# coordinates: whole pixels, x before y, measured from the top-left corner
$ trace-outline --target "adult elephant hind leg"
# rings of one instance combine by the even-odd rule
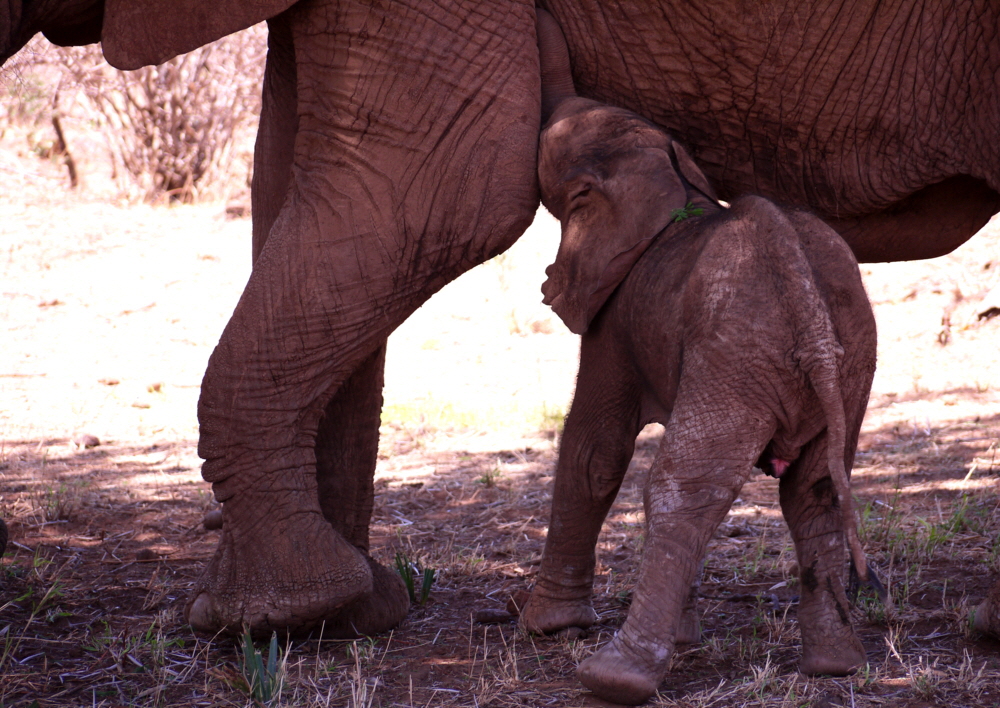
[[[774,431],[774,424],[729,395],[712,394],[711,378],[702,377],[700,382],[682,386],[648,480],[645,495],[647,533],[638,583],[626,623],[610,642],[581,664],[577,673],[582,683],[603,699],[632,705],[644,702],[654,694],[664,677],[675,646],[683,610],[708,542],[747,479],[756,460]]]
[[[373,482],[377,457],[386,347],[384,343],[353,373],[327,405],[317,431],[316,444],[317,476],[320,506],[325,518],[342,537],[365,553],[373,579],[373,589],[346,606],[325,624],[324,635],[335,638],[351,638],[361,635],[369,635],[390,629],[405,617],[409,607],[408,592],[398,573],[379,564],[369,556],[369,522],[373,510],[374,492]]]
[[[406,614],[409,604],[405,587],[397,574],[379,565],[368,554],[368,527],[374,494],[373,477],[376,464],[385,356],[384,342],[343,384],[326,407],[316,434],[316,467],[320,506],[325,518],[341,536],[365,554],[374,586],[327,621],[323,631],[327,637],[352,637],[380,632],[397,624]],[[295,136],[298,123],[295,53],[289,12],[269,20],[269,50],[263,88],[262,111],[255,150],[252,191],[253,211],[253,260],[257,260],[284,203],[292,175]]]
[[[538,130],[537,69],[532,4],[508,3],[485,12],[476,3],[454,2],[448,8],[422,0],[382,4],[319,1],[297,4],[288,15],[295,48],[298,122],[288,195],[257,259],[247,288],[210,362],[199,407],[203,473],[224,505],[225,526],[218,551],[200,580],[187,616],[198,629],[307,629],[335,619],[387,577],[325,517],[317,471],[317,438],[329,403],[411,312],[448,280],[510,245],[530,222],[537,200],[533,165]],[[358,524],[329,512],[337,527],[357,540]],[[358,493],[370,483],[366,467],[363,480],[343,480]],[[374,414],[358,426],[376,426]]]
[[[561,443],[554,485],[551,517],[540,569],[530,597],[520,616],[520,626],[532,632],[549,633],[570,627],[588,628],[597,620],[591,601],[596,558],[595,548],[603,522],[616,497],[634,450],[634,442],[640,428],[640,392],[628,366],[616,361],[605,351],[595,351],[593,336],[587,335],[581,350],[581,361],[576,392],[566,423]]]
[[[848,675],[867,662],[864,648],[851,626],[848,603],[843,582],[845,559],[843,518],[829,472],[827,452],[827,434],[823,433],[805,446],[799,457],[780,479],[779,490],[781,507],[795,545],[799,567],[800,599],[798,618],[803,647],[800,671],[807,675]]]

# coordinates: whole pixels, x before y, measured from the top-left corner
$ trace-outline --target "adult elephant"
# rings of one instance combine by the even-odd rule
[[[255,270],[205,374],[199,411],[204,475],[225,507],[221,543],[195,590],[186,615],[197,629],[306,629],[323,621],[342,632],[373,631],[395,624],[406,611],[405,593],[393,575],[366,557],[385,342],[389,333],[446,281],[511,245],[529,223],[537,202],[535,157],[539,120],[539,78],[533,0],[301,0],[218,0],[0,0],[0,57],[8,57],[38,30],[62,45],[103,40],[106,58],[121,69],[155,63],[267,18],[270,36],[253,190]],[[1000,6],[987,0],[951,4],[898,0],[753,0],[541,0],[565,31],[579,94],[631,109],[666,128],[686,144],[724,199],[751,191],[788,205],[807,207],[839,229],[861,261],[925,258],[946,253],[965,241],[1000,208],[1000,108],[996,78],[1000,73]],[[1000,628],[994,604],[979,612],[985,627]]]

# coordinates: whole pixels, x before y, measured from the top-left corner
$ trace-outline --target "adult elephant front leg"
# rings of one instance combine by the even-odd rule
[[[369,526],[374,500],[374,476],[377,458],[386,348],[384,344],[355,370],[326,407],[317,432],[316,453],[320,506],[326,520],[350,543],[365,553],[373,580],[372,590],[346,606],[326,624],[324,634],[336,638],[352,638],[387,630],[402,620],[409,608],[408,592],[398,573],[378,563],[369,555]]]
[[[485,11],[469,1],[442,6],[421,0],[385,5],[320,1],[298,4],[288,14],[297,72],[297,129],[288,195],[257,260],[249,284],[208,366],[199,411],[204,475],[224,505],[225,526],[219,548],[200,581],[187,615],[198,629],[301,630],[336,617],[342,608],[371,590],[372,574],[364,555],[325,519],[316,472],[316,438],[326,409],[345,381],[379,350],[389,333],[433,292],[465,270],[508,247],[530,222],[537,200],[534,163],[538,123],[538,73],[532,4],[510,3]]]

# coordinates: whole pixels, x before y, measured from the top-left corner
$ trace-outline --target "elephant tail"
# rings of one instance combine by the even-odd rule
[[[845,534],[852,561],[852,569],[862,583],[871,584],[871,577],[865,553],[859,538],[853,500],[845,464],[847,432],[844,404],[839,381],[840,366],[843,350],[832,336],[822,351],[812,352],[800,358],[800,364],[806,372],[809,380],[820,402],[827,424],[827,444],[828,468],[842,514]]]
[[[821,296],[810,265],[794,228],[781,231],[787,238],[785,260],[791,271],[788,275],[789,296],[794,310],[793,317],[799,343],[796,354],[797,363],[806,376],[818,399],[827,425],[828,468],[842,516],[845,535],[852,562],[852,579],[856,575],[862,582],[878,589],[881,585],[870,570],[858,533],[857,522],[845,461],[848,435],[844,401],[840,383],[844,350],[838,341],[828,307]]]

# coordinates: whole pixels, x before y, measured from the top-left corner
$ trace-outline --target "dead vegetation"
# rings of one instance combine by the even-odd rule
[[[22,129],[29,146],[40,157],[64,163],[71,188],[76,188],[82,177],[77,155],[89,152],[96,132],[107,151],[106,161],[121,192],[151,201],[166,199],[187,203],[208,197],[218,197],[221,190],[231,190],[233,181],[244,178],[243,190],[249,186],[250,166],[249,144],[260,110],[260,90],[266,46],[266,28],[259,26],[218,41],[160,65],[129,72],[116,71],[104,61],[99,45],[63,48],[48,44],[39,36],[1,70],[0,87],[6,95],[0,105],[0,124],[5,129]]]

